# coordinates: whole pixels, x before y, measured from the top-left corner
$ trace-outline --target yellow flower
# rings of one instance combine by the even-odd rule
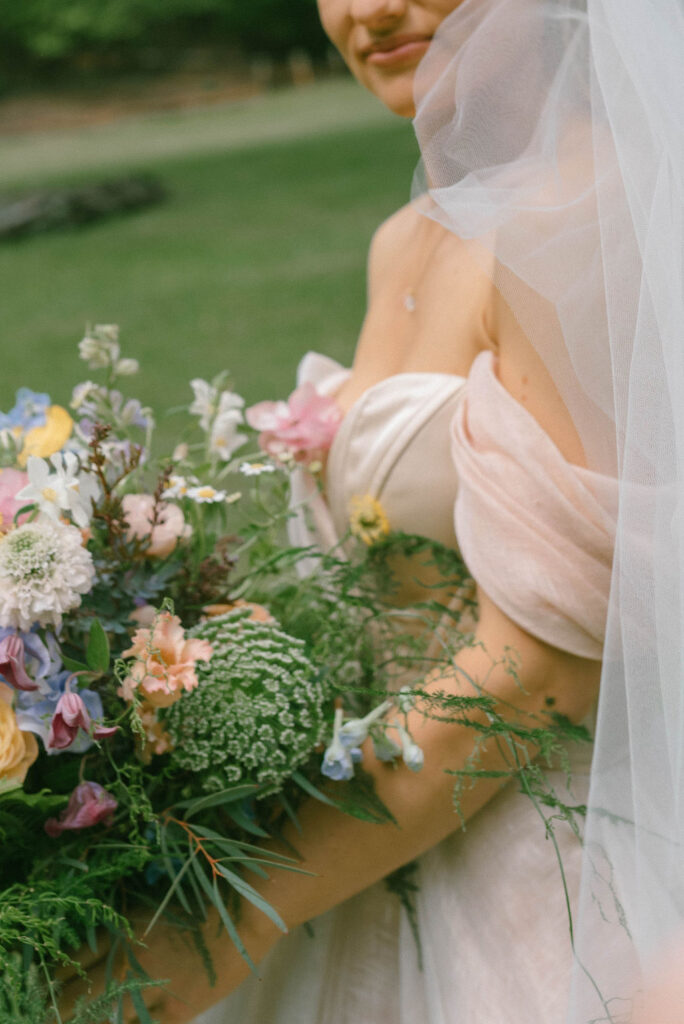
[[[71,435],[73,427],[73,420],[67,411],[60,406],[52,405],[47,409],[45,425],[30,429],[25,435],[23,447],[18,459],[20,467],[24,467],[30,455],[46,458],[56,452],[60,451]]]
[[[389,522],[380,502],[369,494],[361,496],[353,496],[350,501],[350,529],[352,534],[360,539],[369,546],[375,543],[388,534],[390,530]]]
[[[29,732],[22,732],[17,725],[15,714],[10,704],[0,695],[0,788],[6,788],[1,784],[11,782],[21,786],[30,767],[38,756],[38,746],[35,736]]]

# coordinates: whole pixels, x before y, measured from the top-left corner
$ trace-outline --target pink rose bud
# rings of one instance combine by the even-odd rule
[[[95,738],[103,738],[116,732],[118,727],[107,727],[97,726],[91,731],[91,719],[84,703],[79,694],[67,691],[60,697],[51,724],[47,744],[47,749],[66,749],[75,741],[79,728]]]
[[[294,391],[286,402],[261,402],[246,410],[246,419],[250,426],[260,431],[259,444],[262,449],[277,459],[287,455],[302,463],[309,463],[320,458],[330,447],[342,419],[342,412],[334,399],[318,393],[311,383],[307,382]]]
[[[46,820],[44,827],[48,835],[54,838],[58,836],[65,830],[74,830],[90,827],[100,823],[111,824],[114,812],[117,806],[117,800],[101,786],[97,783],[85,781],[78,785],[71,794],[66,810],[61,814],[59,819],[53,818]]]
[[[23,640],[17,634],[12,634],[5,637],[0,643],[0,673],[9,684],[17,689],[27,691],[34,691],[38,689],[37,685],[28,675],[25,669],[25,650]]]
[[[165,558],[174,551],[179,541],[190,536],[191,528],[185,521],[182,511],[178,506],[164,501],[156,503],[154,496],[147,494],[126,494],[121,501],[126,522],[128,526],[127,535],[128,541],[138,540],[145,541],[144,556]]]

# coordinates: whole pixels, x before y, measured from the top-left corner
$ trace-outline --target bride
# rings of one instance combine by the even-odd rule
[[[325,468],[325,501],[303,475],[294,481],[297,501],[307,497],[319,544],[330,544],[346,530],[349,498],[366,493],[381,501],[391,526],[459,547],[478,587],[477,645],[461,650],[440,688],[469,693],[464,679],[487,679],[487,692],[527,713],[551,708],[579,723],[595,710],[604,656],[594,766],[575,756],[569,802],[589,805],[584,848],[568,826],[555,831],[567,882],[568,908],[554,848],[530,800],[492,777],[464,792],[465,832],[453,810],[451,770],[463,767],[474,745],[471,729],[416,718],[412,726],[426,757],[421,774],[390,770],[367,751],[364,762],[400,827],[365,824],[312,801],[301,810],[302,834],[292,839],[310,875],[275,874],[259,886],[289,927],[285,938],[250,903],[241,918],[241,935],[260,972],[255,978],[212,919],[204,932],[220,977],[211,989],[193,955],[173,931],[156,928],[142,962],[151,975],[173,979],[159,1014],[166,1023],[240,1024],[550,1024],[637,1020],[639,971],[684,925],[681,897],[682,764],[674,741],[681,736],[677,654],[682,646],[677,542],[680,434],[675,387],[684,374],[678,363],[681,251],[676,245],[684,159],[672,125],[681,125],[680,0],[663,0],[660,11],[634,0],[317,0],[323,25],[355,76],[396,114],[414,119],[424,163],[413,200],[378,229],[370,249],[367,311],[351,370],[315,353],[304,358],[298,376],[335,397],[345,415]],[[418,858],[418,915],[425,963],[419,970],[412,932],[382,878]],[[491,662],[513,650],[520,662],[520,686]],[[411,565],[405,564],[403,600],[419,598]],[[491,744],[480,765],[496,773],[502,756]],[[567,909],[577,922],[573,945]],[[667,188],[657,170],[670,170]]]

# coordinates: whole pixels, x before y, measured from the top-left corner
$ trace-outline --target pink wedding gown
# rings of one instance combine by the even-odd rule
[[[309,507],[294,523],[294,541],[331,546],[346,529],[348,501],[354,495],[371,494],[380,500],[393,528],[429,536],[461,550],[474,576],[510,617],[538,637],[577,654],[600,658],[611,559],[615,512],[613,482],[567,463],[530,415],[499,384],[490,353],[477,358],[468,379],[437,373],[401,373],[374,385],[351,407],[332,445],[327,466],[327,504],[303,471],[293,480],[294,501]],[[313,938],[302,927],[282,940],[237,992],[197,1019],[195,1024],[564,1024],[572,956],[565,896],[555,851],[533,802],[510,785],[461,829],[419,859],[417,902],[424,969],[419,969],[414,939],[398,901],[381,882],[313,921]],[[324,393],[334,394],[349,373],[329,358],[311,352],[300,364],[299,381],[310,380]],[[561,771],[550,773],[557,792],[574,805],[586,802],[591,751],[586,745],[569,749],[574,773],[569,794]],[[579,885],[580,844],[568,826],[556,830],[572,904]]]

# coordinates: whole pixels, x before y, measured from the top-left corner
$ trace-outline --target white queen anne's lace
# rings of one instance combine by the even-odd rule
[[[34,623],[59,627],[64,613],[78,606],[82,595],[89,591],[94,581],[94,567],[90,553],[84,547],[79,529],[41,517],[11,531],[0,540],[0,626],[28,631]]]

